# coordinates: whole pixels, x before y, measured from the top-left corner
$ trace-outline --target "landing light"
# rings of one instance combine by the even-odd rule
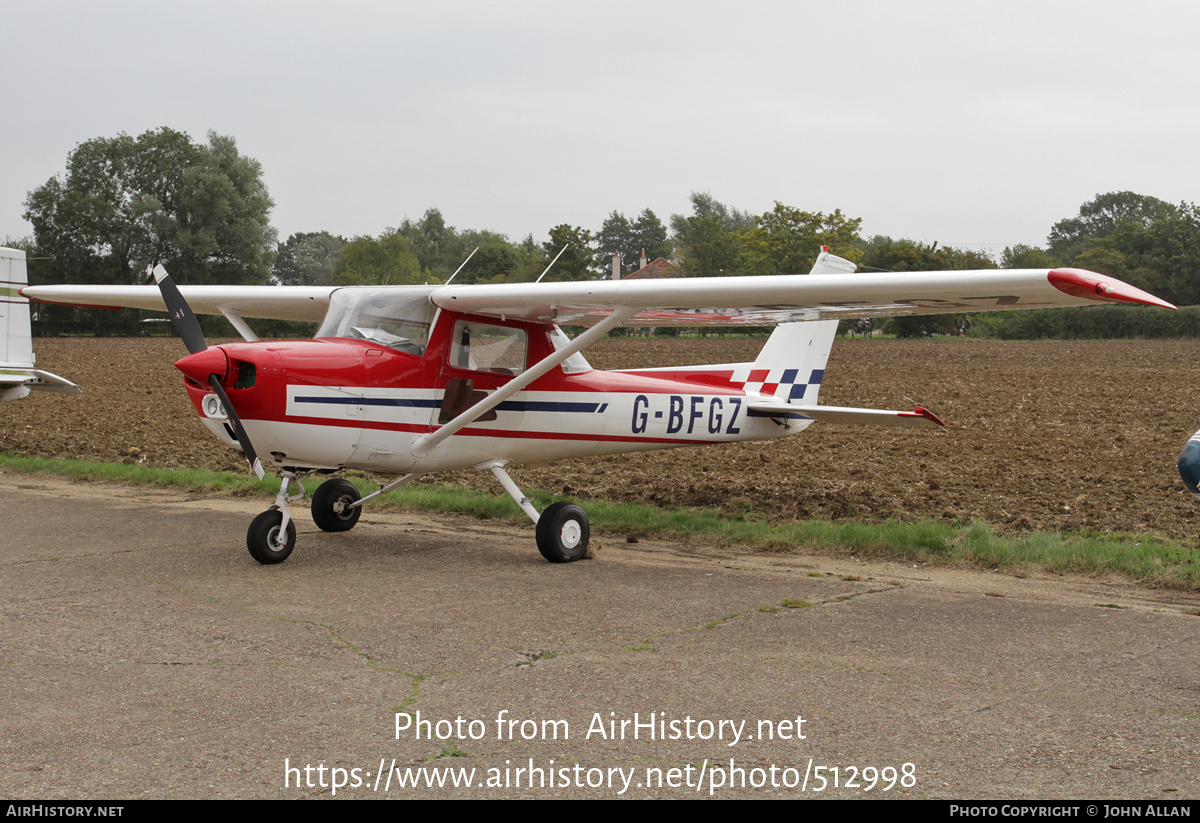
[[[203,399],[201,405],[203,412],[208,419],[224,420],[229,418],[220,399],[215,393],[208,393]]]

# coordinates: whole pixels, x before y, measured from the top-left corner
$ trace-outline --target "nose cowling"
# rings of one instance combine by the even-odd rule
[[[176,362],[175,366],[188,378],[202,386],[208,385],[210,375],[216,374],[222,382],[228,373],[229,363],[227,355],[218,347],[212,347],[192,354]]]
[[[1180,454],[1178,461],[1178,469],[1185,486],[1193,495],[1200,495],[1200,430],[1188,440]]]

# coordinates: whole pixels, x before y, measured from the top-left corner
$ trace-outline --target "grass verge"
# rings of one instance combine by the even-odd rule
[[[929,521],[905,522],[893,519],[874,524],[820,520],[772,524],[710,509],[680,509],[594,500],[584,501],[594,529],[636,536],[691,537],[771,551],[801,550],[928,562],[962,563],[980,567],[1013,570],[1036,568],[1054,572],[1115,573],[1143,583],[1200,590],[1200,551],[1158,535],[1039,532],[1016,537],[997,535],[981,522],[959,525]],[[0,471],[53,474],[82,480],[163,486],[216,495],[275,495],[280,482],[275,477],[260,481],[247,474],[28,457],[0,453]],[[522,522],[527,520],[507,496],[435,484],[416,484],[382,497],[371,506],[469,515],[474,517]],[[553,501],[553,495],[539,490],[525,490],[540,510]],[[368,479],[349,476],[365,495],[378,487]]]

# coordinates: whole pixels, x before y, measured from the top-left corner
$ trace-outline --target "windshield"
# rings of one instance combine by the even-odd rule
[[[429,291],[424,289],[387,287],[383,288],[340,288],[332,294],[328,312],[316,336],[361,339],[408,353],[423,355],[427,344],[436,308],[428,299]]]

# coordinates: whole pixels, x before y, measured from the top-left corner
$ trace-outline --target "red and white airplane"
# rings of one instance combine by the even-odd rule
[[[161,266],[153,272],[159,287],[24,286],[23,254],[18,275],[10,272],[9,309],[19,310],[25,298],[49,303],[168,310],[191,354],[177,362],[196,413],[215,436],[244,453],[261,478],[267,466],[283,477],[274,506],[254,519],[246,536],[250,553],[263,564],[286,560],[296,541],[290,503],[307,496],[299,478],[304,472],[352,469],[399,477],[364,498],[348,480],[329,479],[311,496],[311,517],[325,531],[346,531],[357,523],[363,503],[430,472],[474,467],[491,472],[536,525],[538,550],[551,562],[571,562],[584,556],[589,542],[589,521],[581,507],[563,500],[538,513],[505,471],[512,464],[735,441],[770,439],[801,432],[815,421],[896,425],[942,425],[924,408],[898,411],[821,406],[817,398],[839,318],[1075,306],[1103,300],[1175,307],[1121,281],[1078,269],[855,274],[853,264],[822,250],[810,275],[552,283],[359,287],[176,287]],[[693,367],[601,371],[591,368],[580,352],[623,322],[643,326],[776,325],[754,362]],[[259,341],[243,318],[322,321],[315,340]],[[225,316],[247,342],[207,347],[193,312]],[[558,326],[591,326],[572,340]],[[17,391],[30,382],[15,373]]]

